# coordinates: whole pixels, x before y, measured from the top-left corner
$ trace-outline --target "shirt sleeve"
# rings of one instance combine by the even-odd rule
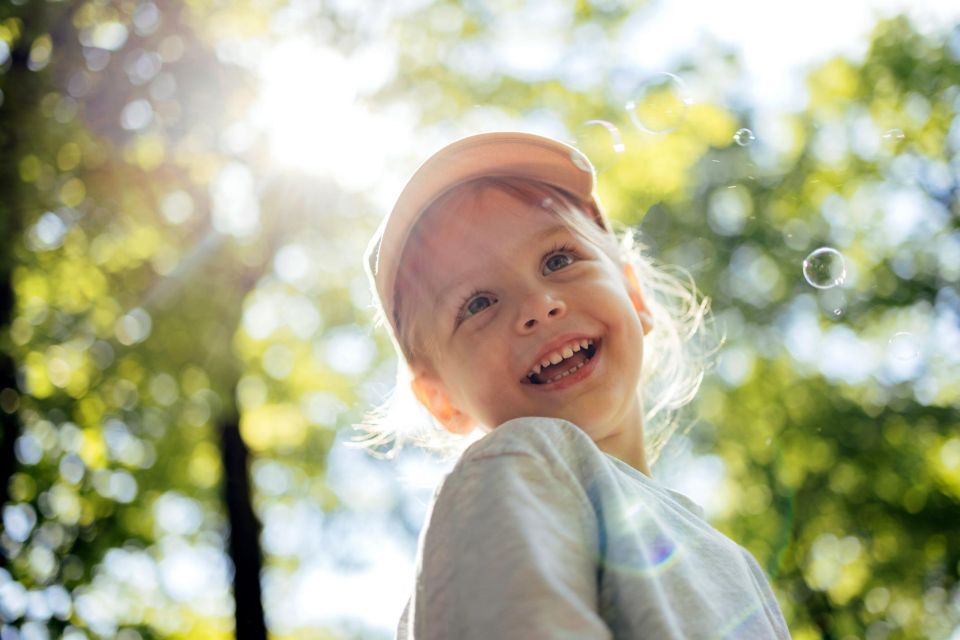
[[[415,640],[450,639],[567,639],[588,640],[612,638],[611,632],[597,612],[596,519],[579,483],[564,469],[526,453],[478,457],[465,462],[447,478],[434,503],[420,546],[416,588],[405,621]]]

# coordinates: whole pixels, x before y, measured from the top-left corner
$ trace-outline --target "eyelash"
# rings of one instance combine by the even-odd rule
[[[552,249],[545,253],[541,262],[542,264],[555,254],[564,253],[570,254],[575,260],[581,259],[579,252],[571,245],[564,243],[557,243]]]
[[[559,243],[544,254],[541,260],[541,265],[545,264],[547,260],[557,254],[565,253],[569,254],[576,260],[582,259],[579,252],[569,244],[563,243]],[[486,293],[481,290],[476,289],[463,298],[458,308],[459,310],[456,319],[455,326],[459,326],[463,321],[470,317],[465,315],[465,311],[468,304],[477,296]],[[490,297],[495,299],[495,295]]]

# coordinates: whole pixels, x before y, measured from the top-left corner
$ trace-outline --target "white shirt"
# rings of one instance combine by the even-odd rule
[[[784,618],[762,569],[748,551],[712,527],[704,518],[702,508],[684,495],[661,486],[634,468],[601,451],[585,433],[568,421],[549,418],[520,418],[508,421],[470,446],[438,489],[419,540],[416,587],[396,629],[398,640],[547,639],[751,639],[790,638]]]

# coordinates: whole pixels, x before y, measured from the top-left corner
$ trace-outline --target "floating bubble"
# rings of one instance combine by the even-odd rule
[[[901,361],[908,361],[915,360],[919,355],[919,350],[916,339],[910,332],[897,332],[892,336],[888,342],[889,350],[890,355],[896,360]]]
[[[902,129],[897,128],[893,128],[885,132],[882,137],[888,140],[901,140],[905,138],[905,135]]]
[[[843,256],[835,249],[827,247],[821,247],[810,253],[803,262],[803,274],[808,283],[818,289],[828,289],[842,284],[846,276],[846,270]]]
[[[740,146],[748,146],[756,139],[755,136],[751,130],[747,128],[740,128],[734,135],[734,141]]]
[[[648,133],[659,134],[670,132],[680,126],[686,115],[687,109],[692,102],[684,82],[678,77],[669,73],[661,72],[645,80],[634,94],[634,98],[624,105],[632,122],[640,129]]]
[[[590,164],[599,172],[609,168],[616,162],[618,155],[624,151],[625,147],[620,133],[617,127],[611,123],[603,120],[590,120],[583,123],[577,131],[575,146],[590,160],[586,163],[581,155],[575,153],[571,155],[573,161],[581,169],[587,172],[591,171]]]

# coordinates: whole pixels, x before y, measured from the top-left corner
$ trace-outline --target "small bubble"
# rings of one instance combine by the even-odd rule
[[[803,262],[803,274],[808,283],[818,289],[828,289],[842,284],[846,276],[846,270],[843,256],[835,249],[827,247],[822,247],[810,253]]]
[[[570,152],[570,157],[573,163],[581,170],[586,173],[593,173],[596,171],[587,156],[577,149],[575,149]]]
[[[919,350],[914,336],[909,332],[897,332],[892,336],[888,342],[890,355],[895,359],[901,361],[910,361],[916,359],[919,355]]]
[[[885,132],[882,137],[888,140],[903,140],[905,137],[904,131],[898,128],[894,128]]]
[[[734,135],[734,141],[740,146],[748,146],[756,139],[755,136],[751,130],[747,128],[740,128]]]
[[[659,134],[670,132],[678,127],[685,118],[687,109],[692,102],[684,82],[678,77],[670,73],[662,72],[645,79],[634,93],[634,97],[624,106],[635,126],[648,133]]]
[[[590,161],[585,163],[579,154],[571,154],[574,163],[584,171],[588,171],[590,163],[598,171],[602,171],[612,166],[618,160],[618,154],[622,153],[625,149],[620,132],[616,126],[609,122],[602,120],[588,120],[581,125],[577,132],[575,145]]]

